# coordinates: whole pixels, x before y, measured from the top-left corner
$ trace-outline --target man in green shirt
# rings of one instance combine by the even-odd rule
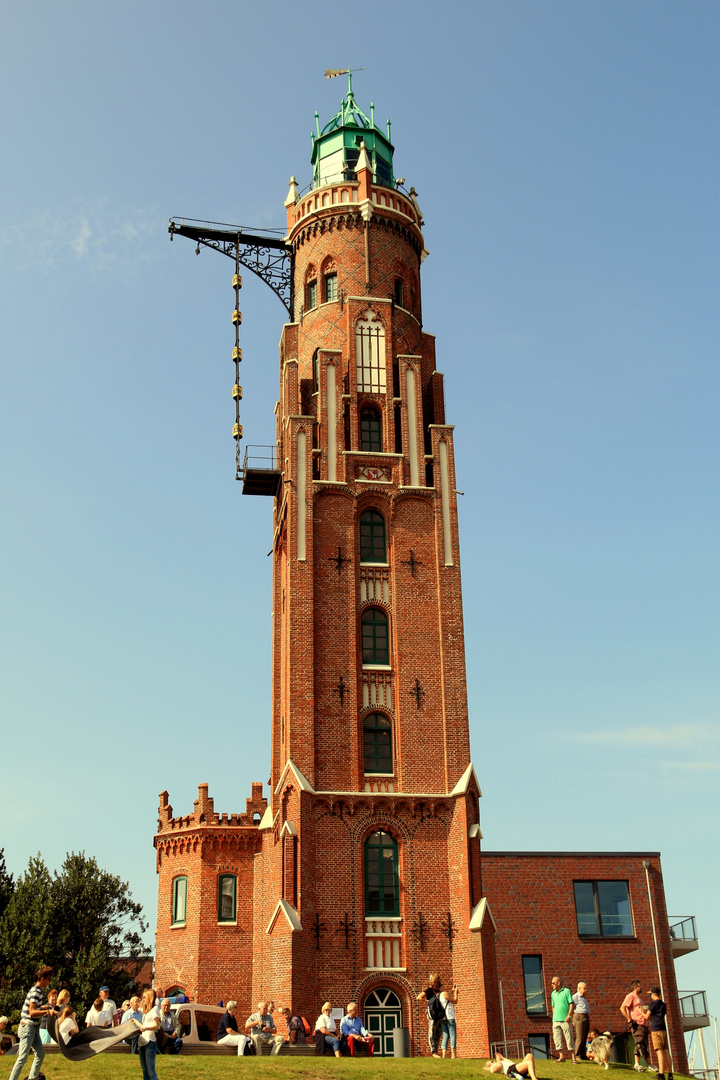
[[[574,1064],[578,1062],[574,1052],[574,1040],[571,1028],[571,1019],[574,1009],[571,991],[563,985],[561,977],[555,976],[551,981],[552,1022],[554,1045],[559,1054],[558,1061],[566,1060],[563,1045],[563,1038]]]

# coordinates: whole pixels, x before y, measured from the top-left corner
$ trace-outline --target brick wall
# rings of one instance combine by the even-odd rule
[[[549,1007],[551,978],[558,974],[574,993],[579,980],[587,981],[592,1025],[620,1033],[626,1027],[618,1010],[632,980],[642,979],[644,988],[659,982],[651,913],[643,860],[648,860],[662,977],[669,1012],[668,1021],[675,1067],[681,1073],[687,1070],[660,861],[658,854],[610,853],[483,853],[483,882],[498,928],[496,944],[498,975],[502,982],[507,1038],[527,1038],[530,1033],[551,1033],[549,1016],[530,1017],[526,1014],[521,956],[541,954],[547,1003]],[[577,926],[573,885],[575,880],[619,880],[628,881],[634,931],[632,938],[579,937]]]

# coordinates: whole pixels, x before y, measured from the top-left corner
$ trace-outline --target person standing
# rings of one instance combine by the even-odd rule
[[[572,997],[573,1009],[572,1018],[574,1033],[574,1049],[575,1057],[582,1060],[587,1060],[586,1046],[590,1023],[589,1005],[586,997],[587,985],[583,980],[577,984],[577,991]]]
[[[130,1008],[124,1013],[123,1020],[125,1022],[134,1019],[140,1025],[142,1022],[142,1013],[140,1010],[140,998],[136,995],[130,998]],[[138,1054],[138,1046],[139,1032],[124,1041],[129,1042],[131,1049],[131,1054]]]
[[[39,1024],[43,1016],[53,1013],[54,1009],[49,1005],[42,1006],[42,996],[54,973],[54,969],[44,964],[37,972],[37,981],[27,994],[22,1008],[20,1023],[18,1029],[19,1047],[16,1061],[10,1075],[9,1080],[18,1080],[31,1051],[34,1055],[34,1060],[28,1075],[28,1080],[37,1080],[45,1053],[45,1049],[40,1036]]]
[[[634,1069],[639,1072],[644,1071],[639,1060],[644,1059],[649,1071],[657,1071],[650,1064],[647,1021],[644,1002],[641,997],[642,985],[639,980],[634,980],[629,993],[625,997],[621,1006],[620,1011],[627,1021],[633,1037],[635,1062]]]
[[[455,1006],[458,1000],[458,988],[455,984],[451,990],[440,992],[440,1000],[444,1007],[446,1019],[441,1025],[442,1033],[441,1055],[445,1059],[449,1043],[450,1055],[453,1059],[457,1057],[456,1044],[456,1025]]]
[[[669,1049],[666,1022],[667,1007],[661,996],[661,990],[659,986],[650,987],[651,1001],[650,1007],[645,1007],[645,1013],[649,1022],[650,1036],[653,1047],[657,1054],[659,1071],[656,1080],[665,1080],[665,1066],[668,1065],[667,1080],[674,1080],[672,1069],[672,1060]]]
[[[110,1014],[110,1026],[114,1026],[113,1022],[117,1007],[115,1002],[110,997],[109,987],[106,985],[100,986],[99,995],[103,1003],[103,1010]]]
[[[572,995],[569,989],[563,985],[563,980],[556,975],[551,981],[552,1022],[554,1045],[559,1052],[558,1061],[566,1060],[563,1049],[563,1039],[570,1053],[573,1063],[577,1062],[574,1047],[574,1041],[571,1029],[571,1019],[574,1009]]]
[[[432,1056],[437,1058],[441,1057],[438,1052],[442,1030],[442,1024],[445,1019],[445,1010],[440,999],[442,984],[439,974],[430,972],[428,979],[429,986],[417,996],[417,1000],[427,1004],[428,1033],[428,1041]]]
[[[161,1023],[161,1018],[159,1010],[156,1004],[156,997],[154,989],[145,989],[143,993],[141,1003],[142,1020],[139,1029],[138,1048],[143,1077],[143,1080],[158,1080],[155,1064],[157,1049],[156,1033]]]

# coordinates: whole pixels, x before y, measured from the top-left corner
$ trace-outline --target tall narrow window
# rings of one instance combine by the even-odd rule
[[[324,298],[325,302],[330,302],[338,300],[338,284],[337,273],[329,273],[325,275],[324,282],[324,289],[325,293]]]
[[[379,321],[372,321],[373,312],[369,309],[362,320],[358,322],[356,329],[357,388],[359,392],[376,393],[386,393],[385,338],[384,328]]]
[[[387,563],[387,551],[385,521],[379,512],[370,510],[360,514],[360,563]]]
[[[319,349],[315,349],[312,360],[313,382],[313,392],[316,393],[319,389]]]
[[[522,960],[526,1009],[527,1015],[546,1015],[546,1006],[541,955],[523,955]]]
[[[218,922],[236,922],[236,875],[221,875],[218,880]]]
[[[399,915],[398,847],[391,835],[382,831],[371,834],[365,845],[365,879],[366,915]]]
[[[366,774],[374,773],[389,774],[393,773],[392,752],[392,733],[390,720],[385,716],[379,713],[373,713],[366,717],[363,726],[364,758],[364,770]]]
[[[313,279],[308,282],[307,287],[307,304],[308,310],[314,309],[317,305],[317,280]]]
[[[401,307],[403,306],[403,282],[401,278],[397,277],[394,280],[394,296],[395,304]]]
[[[173,879],[172,908],[172,925],[184,925],[186,921],[187,899],[187,877],[181,876]]]
[[[362,631],[362,664],[370,664],[389,665],[389,635],[387,614],[376,608],[369,608],[363,612],[361,621]]]
[[[360,434],[360,449],[364,451],[375,452],[382,452],[382,421],[380,413],[374,409],[364,409],[361,415]]]

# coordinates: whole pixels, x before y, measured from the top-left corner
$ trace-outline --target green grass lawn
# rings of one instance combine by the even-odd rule
[[[270,1057],[254,1058],[182,1056],[171,1058],[159,1056],[157,1060],[158,1080],[230,1080],[240,1074],[258,1080],[332,1080],[335,1076],[347,1080],[355,1073],[364,1080],[427,1080],[435,1080],[446,1073],[465,1078],[490,1078],[491,1074],[484,1071],[484,1059],[439,1060],[430,1058],[390,1059],[283,1058],[278,1060]],[[137,1056],[106,1054],[87,1062],[73,1063],[57,1055],[47,1055],[42,1069],[48,1080],[142,1080],[141,1066]],[[576,1065],[543,1060],[537,1063],[539,1080],[603,1080],[615,1073],[615,1080],[632,1080],[635,1074],[629,1066],[611,1065],[608,1073],[593,1064]],[[6,1080],[15,1058],[0,1059],[0,1080]],[[27,1076],[27,1067],[22,1073]]]

